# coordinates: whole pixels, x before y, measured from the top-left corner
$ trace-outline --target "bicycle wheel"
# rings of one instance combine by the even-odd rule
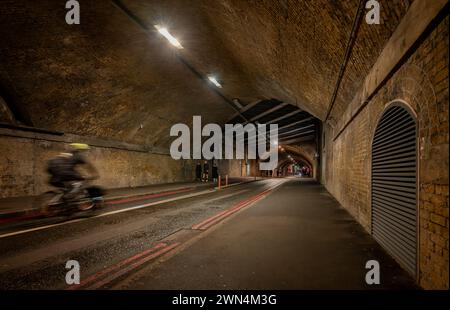
[[[94,208],[95,204],[93,201],[89,200],[88,201],[84,201],[79,203],[78,205],[78,209],[82,211],[86,211],[91,209]]]

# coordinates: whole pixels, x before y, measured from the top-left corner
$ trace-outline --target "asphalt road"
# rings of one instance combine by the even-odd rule
[[[6,227],[0,232],[0,289],[7,289],[345,289],[416,288],[414,282],[338,204],[318,183],[296,179],[267,179],[231,187],[220,191],[203,190],[109,206],[93,217],[68,220],[54,219],[27,223]],[[374,258],[380,262],[382,285],[370,286],[365,283],[365,262]],[[67,260],[78,260],[81,270],[81,286],[68,286],[65,281]]]
[[[3,226],[0,230],[0,289],[64,289],[68,287],[65,281],[66,270],[65,265],[68,260],[78,260],[81,268],[81,279],[151,248],[165,238],[183,230],[191,230],[192,226],[232,206],[269,188],[279,180],[261,180],[224,189],[220,191],[202,190],[191,192],[184,192],[174,195],[108,206],[92,217],[57,218],[24,222]]]

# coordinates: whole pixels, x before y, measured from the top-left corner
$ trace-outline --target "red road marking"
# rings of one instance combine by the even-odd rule
[[[266,193],[263,194],[265,195],[261,195],[257,197],[254,199],[247,201],[243,204],[238,207],[233,209],[219,217],[205,224],[198,228],[198,229],[203,230],[205,230],[227,217],[254,202],[255,202],[264,196],[265,196]]]
[[[126,198],[117,200],[108,201],[103,204],[108,205],[113,205],[142,200],[167,196],[174,195],[180,193],[191,191],[195,188],[193,187],[182,188],[177,190],[165,192],[154,194],[139,196],[135,196],[130,198]],[[43,215],[39,211],[34,211],[30,214],[16,217],[6,218],[0,218],[0,223],[4,223],[21,221],[38,218]]]
[[[71,286],[66,290],[73,290],[78,289],[97,280],[106,274],[111,272],[121,267],[126,264],[131,262],[141,257],[154,251],[167,246],[168,245],[164,243],[160,243],[155,246],[154,247],[137,254],[122,261],[107,268],[96,273],[95,273],[87,278],[78,285]]]
[[[204,230],[205,230],[215,224],[234,213],[245,207],[254,202],[255,202],[264,196],[265,196],[266,193],[263,194],[265,195],[261,195],[257,197],[254,199],[247,201],[246,202],[231,210],[230,210],[221,216],[209,222],[204,224],[197,229]]]
[[[217,218],[227,214],[228,213],[238,208],[242,205],[246,203],[252,199],[253,197],[250,198],[240,202],[232,207],[221,212],[209,218],[208,218],[202,222],[192,226],[192,229],[197,229],[203,225],[207,223],[216,219]]]
[[[97,289],[111,282],[121,276],[129,272],[143,264],[164,254],[170,251],[182,243],[179,242],[174,243],[169,246],[166,246],[157,252],[150,255],[146,256],[143,258],[114,273],[104,279],[100,281],[95,283],[87,288],[88,289],[92,290],[93,289]]]
[[[181,242],[176,242],[170,245],[163,243],[159,243],[152,248],[137,254],[118,263],[96,273],[87,278],[78,285],[71,286],[66,290],[76,290],[87,286],[87,289],[97,289],[102,287],[145,263],[162,255],[170,251],[181,244]],[[192,229],[196,229],[205,230],[223,219],[250,204],[257,201],[272,191],[276,187],[273,187],[238,203],[230,208],[215,215],[193,226]],[[120,268],[128,264],[125,268],[121,269]]]
[[[7,218],[0,218],[0,223],[6,223],[11,222],[20,221],[24,220],[37,218],[42,215],[40,212],[32,212],[31,214],[23,216]]]
[[[273,189],[271,188],[247,199],[240,202],[230,208],[223,211],[199,223],[192,226],[191,228],[196,230],[201,229],[199,230],[204,230],[228,216],[234,213],[253,202],[257,201],[258,200],[267,194]]]
[[[192,187],[188,187],[186,188],[182,188],[177,190],[165,192],[161,192],[161,193],[147,195],[128,198],[118,200],[114,200],[109,202],[105,202],[105,204],[110,205],[120,204],[130,202],[136,201],[153,198],[157,198],[172,195],[179,193],[190,191],[191,191],[195,188]]]

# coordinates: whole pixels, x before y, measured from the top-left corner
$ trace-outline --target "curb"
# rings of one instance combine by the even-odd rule
[[[210,187],[207,185],[212,185],[211,189],[216,190],[219,188],[213,185],[215,184],[197,184],[199,185],[181,187],[158,191],[143,193],[135,195],[121,195],[110,197],[105,197],[104,202],[108,202],[111,203],[115,201],[130,199],[129,202],[141,200],[145,200],[147,196],[156,195],[163,195],[168,193],[175,192],[173,194],[178,191],[193,191],[200,188],[205,187]],[[3,223],[8,223],[30,219],[38,218],[41,214],[38,209],[24,209],[22,210],[4,213],[0,213],[0,225]],[[253,180],[249,181],[246,181],[234,183],[221,187],[222,189],[242,184],[258,181],[259,180]],[[127,203],[126,201],[121,203]]]
[[[260,181],[265,179],[262,178],[260,179],[252,180],[239,182],[230,184],[225,186],[221,186],[220,189],[223,189],[235,186],[244,184],[249,183]],[[217,186],[216,185],[213,189],[217,190],[218,189],[220,188]]]
[[[162,194],[179,191],[189,191],[194,190],[207,185],[197,185],[195,186],[190,186],[174,188],[169,190],[164,190],[144,193],[133,195],[120,195],[109,197],[104,197],[104,202],[110,202],[119,201],[124,199],[141,200],[138,198],[146,199],[146,196]],[[10,212],[4,213],[0,213],[0,223],[14,222],[16,220],[24,220],[39,217],[40,213],[37,209],[31,208],[17,211]]]

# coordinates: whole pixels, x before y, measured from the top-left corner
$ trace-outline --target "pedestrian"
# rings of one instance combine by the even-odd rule
[[[208,161],[206,160],[204,161],[203,170],[203,180],[201,181],[205,182],[208,182],[209,180],[209,168]]]
[[[217,182],[218,180],[218,170],[217,163],[214,162],[212,169],[212,174],[213,182]]]
[[[196,168],[196,172],[195,170],[196,176],[196,181],[202,181],[202,171],[201,162],[199,161],[197,161]]]

